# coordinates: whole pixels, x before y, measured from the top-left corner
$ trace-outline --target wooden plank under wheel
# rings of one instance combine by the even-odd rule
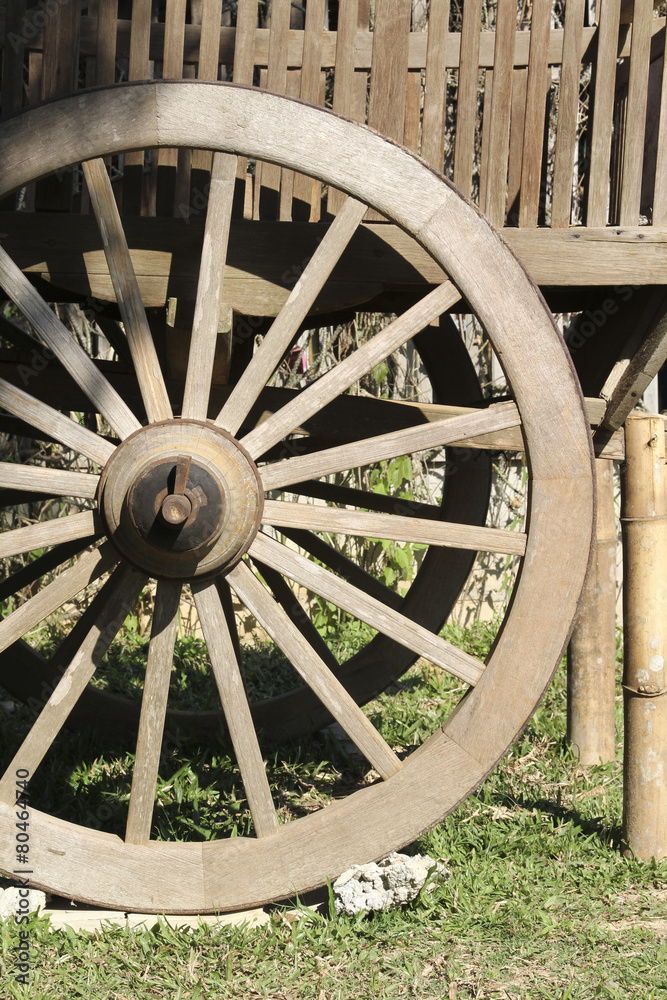
[[[594,492],[590,438],[582,398],[561,338],[536,288],[498,236],[453,187],[409,153],[363,127],[316,108],[263,92],[219,84],[159,82],[102,89],[45,105],[6,122],[0,133],[0,196],[81,156],[102,204],[106,186],[96,158],[133,148],[205,146],[216,150],[221,192],[208,215],[224,218],[225,182],[234,155],[257,157],[309,174],[349,194],[299,292],[314,289],[313,270],[333,266],[346,234],[361,221],[360,201],[400,225],[426,248],[451,277],[379,334],[246,434],[236,438],[247,408],[271,375],[290,331],[268,335],[215,420],[207,419],[207,392],[214,351],[215,253],[204,262],[182,414],[175,418],[136,301],[125,325],[149,422],[145,428],[82,351],[75,350],[5,252],[0,253],[0,281],[70,372],[121,441],[118,446],[7,388],[1,404],[35,423],[48,420],[55,437],[105,467],[98,509],[83,513],[68,530],[110,536],[0,624],[0,644],[8,646],[104,571],[113,570],[96,599],[96,614],[57,687],[0,780],[1,869],[14,870],[14,777],[18,768],[34,773],[94,671],[94,666],[150,576],[158,583],[125,838],[92,830],[32,810],[31,858],[37,883],[64,895],[133,910],[182,912],[245,908],[319,885],[351,863],[374,859],[407,843],[454,808],[489,772],[529,719],[565,646],[586,570],[592,531]],[[277,500],[274,493],[346,469],[457,442],[474,444],[521,422],[529,465],[529,514],[526,535],[515,535],[525,552],[509,611],[485,665],[267,533],[263,526],[299,524],[310,529],[370,533],[419,531],[419,539],[434,544],[463,544],[460,525],[394,514],[338,508]],[[476,311],[501,361],[515,400],[288,458],[274,457],[270,451],[372,367],[453,305],[461,294]],[[192,587],[253,820],[255,836],[188,844],[150,841],[151,817],[183,572]],[[261,623],[380,776],[377,782],[301,819],[279,824],[217,584],[226,581]],[[254,571],[257,563],[327,598],[469,684],[467,693],[444,725],[401,761]],[[504,533],[469,525],[462,535],[477,548],[505,545]],[[19,487],[48,490],[46,471],[21,466]],[[111,240],[124,291],[131,294],[126,257]],[[98,495],[97,477],[71,484],[71,495]],[[175,559],[172,533],[188,532]],[[210,506],[214,517],[198,523],[199,512]],[[8,548],[24,542],[9,534]]]

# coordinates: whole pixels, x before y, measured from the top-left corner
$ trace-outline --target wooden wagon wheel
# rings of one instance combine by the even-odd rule
[[[180,912],[243,908],[316,886],[351,863],[369,860],[407,843],[454,808],[488,773],[530,717],[564,648],[587,566],[593,511],[592,453],[583,403],[564,345],[538,292],[501,240],[455,189],[409,153],[359,125],[270,93],[225,85],[159,82],[93,91],[37,108],[6,122],[0,134],[0,196],[83,156],[90,186],[103,196],[105,174],[96,158],[131,148],[203,146],[217,151],[212,181],[222,184],[214,202],[223,215],[235,154],[265,159],[316,177],[350,194],[320,247],[330,248],[362,219],[359,202],[371,205],[415,237],[451,277],[349,357],[239,440],[234,437],[251,402],[273,370],[281,342],[268,336],[215,421],[206,421],[206,401],[197,387],[209,384],[215,338],[217,254],[204,252],[204,287],[195,324],[182,416],[175,419],[139,308],[126,329],[150,423],[144,428],[84,352],[79,350],[4,251],[0,251],[0,281],[122,441],[117,446],[12,388],[3,388],[2,404],[99,463],[104,475],[73,479],[61,471],[19,467],[17,487],[100,497],[98,510],[66,518],[58,529],[109,537],[0,624],[0,647],[9,645],[107,568],[115,567],[97,600],[96,616],[61,681],[0,780],[1,869],[12,872],[16,771],[34,773],[148,577],[159,577],[125,840],[31,811],[34,882],[72,897],[139,910]],[[522,423],[530,474],[528,532],[519,536],[524,556],[509,612],[487,664],[483,664],[257,528],[295,522],[318,531],[324,509],[267,498],[263,494],[359,465],[494,433]],[[460,294],[473,306],[503,364],[515,401],[298,456],[263,462],[265,454],[385,356],[452,305]],[[181,581],[190,579],[253,819],[255,836],[191,845],[150,841],[151,817]],[[279,825],[216,582],[223,575],[383,779],[302,819]],[[470,688],[451,717],[404,761],[399,760],[253,570],[257,562],[313,590],[467,682]],[[396,515],[328,508],[325,530],[400,537],[479,548],[505,545],[503,532]],[[40,545],[55,541],[42,527],[6,533],[10,552],[40,534]],[[127,253],[121,252],[117,266],[127,268]]]

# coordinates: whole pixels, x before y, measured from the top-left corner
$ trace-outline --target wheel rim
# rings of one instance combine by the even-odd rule
[[[385,779],[305,818],[279,826],[261,779],[261,757],[241,700],[232,711],[238,732],[234,740],[258,836],[201,844],[167,844],[146,841],[146,802],[133,792],[126,840],[80,828],[34,811],[31,818],[36,882],[71,896],[138,910],[196,911],[241,908],[317,886],[353,861],[370,860],[408,842],[455,807],[489,772],[529,718],[563,650],[586,569],[591,536],[593,493],[591,446],[581,397],[563,344],[540,297],[516,260],[470,204],[413,156],[362,127],[317,109],[267,93],[222,85],[159,82],[97,91],[43,106],[5,123],[0,139],[0,195],[65,163],[129,148],[193,146],[199,129],[207,148],[265,159],[311,174],[379,210],[412,234],[445,270],[482,321],[505,370],[521,418],[530,472],[530,512],[525,555],[507,619],[485,667],[412,629],[410,646],[475,683],[448,721],[400,766],[361,713],[348,703],[341,713],[348,731]],[[159,717],[164,695],[164,665],[173,631],[176,584],[166,579],[159,586],[154,643],[149,654],[151,705]],[[517,423],[513,404],[503,404],[436,431],[439,444]],[[302,419],[303,399],[298,421],[287,405],[240,441],[255,460]],[[195,583],[201,618],[217,625],[206,637],[212,659],[225,662],[224,629],[214,582]],[[125,565],[113,576],[108,603],[96,626],[100,633],[122,614],[143,576]],[[249,555],[305,581],[307,569],[261,532],[249,548]],[[3,839],[0,867],[12,871],[14,761],[0,784]],[[267,603],[262,586],[243,560],[226,577],[260,619]],[[261,469],[264,489],[275,489],[311,475],[309,461],[290,459]],[[422,325],[452,302],[452,289],[446,283],[397,321]],[[123,439],[137,431],[136,418],[107,396],[104,385],[87,386],[100,396],[100,408]],[[375,448],[373,456],[391,454],[391,448],[429,446],[434,439],[420,432]],[[271,627],[298,660],[299,644],[272,607]],[[332,707],[337,696],[325,671],[318,668],[309,680]],[[146,385],[154,421],[166,418],[159,386]],[[110,557],[98,550],[78,572],[94,576]],[[107,133],[104,123],[119,116],[128,123],[123,139]],[[354,450],[326,457],[333,464],[354,459]],[[37,152],[31,142],[35,133],[43,137]],[[22,623],[3,625],[5,637]],[[351,857],[349,832],[353,827],[355,844]],[[321,453],[315,471],[324,476]],[[410,629],[401,623],[401,642]],[[322,167],[322,149],[330,154]]]

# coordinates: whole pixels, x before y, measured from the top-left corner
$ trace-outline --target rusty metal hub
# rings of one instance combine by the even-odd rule
[[[105,467],[100,484],[99,506],[110,539],[124,557],[153,576],[185,579],[211,575],[230,569],[250,546],[258,528],[263,506],[261,481],[251,458],[234,438],[213,424],[191,420],[176,419],[153,424],[134,433],[120,445]]]

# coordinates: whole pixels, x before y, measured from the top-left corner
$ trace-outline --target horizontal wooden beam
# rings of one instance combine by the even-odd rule
[[[370,70],[373,40],[373,32],[359,31],[354,46],[354,69]],[[409,69],[423,69],[426,64],[427,32],[409,32]],[[82,55],[95,56],[97,51],[97,18],[83,16],[81,20],[80,50]],[[185,28],[184,43],[184,63],[193,64],[199,61],[201,26],[187,24]],[[254,49],[254,65],[261,68],[268,67],[270,29],[256,28]],[[219,64],[233,64],[236,28],[220,27]],[[303,54],[303,31],[290,30],[288,41],[288,68],[301,68]],[[494,63],[495,32],[484,31],[480,33],[479,65],[491,69]],[[327,69],[335,67],[337,31],[323,31],[321,68]],[[150,59],[162,62],[164,51],[165,23],[152,23],[150,38]],[[119,19],[117,30],[116,58],[129,58],[131,21]],[[514,66],[527,67],[529,58],[530,32],[520,31],[516,33]],[[553,29],[550,34],[548,57],[550,65],[559,65],[562,60],[564,29]],[[458,67],[460,52],[460,34],[452,32],[447,38],[446,67]],[[43,47],[43,31],[35,25],[35,30],[24,37],[25,48],[32,51],[41,51]],[[585,28],[583,37],[582,58],[594,39],[597,29]],[[11,43],[11,39],[5,40],[5,17],[3,11],[0,15],[0,46]]]
[[[296,429],[296,433],[309,435],[325,446],[372,436],[474,411],[475,407],[379,400],[369,396],[342,395],[320,410]],[[49,363],[39,368],[31,368],[27,356],[23,362],[9,357],[10,352],[0,352],[0,377],[13,385],[18,385],[48,404],[72,411],[85,410],[88,404],[80,389],[58,365]],[[295,397],[298,391],[267,386],[262,392],[240,434],[244,434]],[[119,364],[105,361],[96,363],[107,379],[126,401],[140,410],[141,402],[135,377]],[[479,435],[474,441],[474,448],[485,450],[522,452],[524,446],[520,427]],[[602,457],[622,459],[624,453],[622,431],[610,435],[601,446]],[[596,429],[605,417],[606,401],[599,398],[586,398],[586,406],[591,428]],[[216,416],[231,391],[230,387],[213,385],[209,403],[209,418]],[[167,381],[167,387],[175,412],[180,412],[183,387],[181,383]],[[454,446],[471,447],[471,440],[454,442]]]
[[[639,227],[502,229],[502,234],[538,285],[547,287],[663,285],[667,271],[667,229],[643,225]],[[114,294],[99,233],[91,216],[67,215],[67,227],[57,213],[0,213],[0,233],[5,249],[23,269],[71,290],[113,302]],[[235,310],[242,313],[272,315],[280,308],[322,237],[324,224],[237,221],[232,223],[225,285]],[[426,252],[397,226],[371,222],[360,227],[332,274],[332,291],[325,290],[317,305],[318,311],[368,299],[385,287],[436,284],[443,280],[443,271]],[[194,298],[203,236],[203,216],[188,219],[130,218],[123,219],[133,264],[147,305],[162,305],[168,297]]]

